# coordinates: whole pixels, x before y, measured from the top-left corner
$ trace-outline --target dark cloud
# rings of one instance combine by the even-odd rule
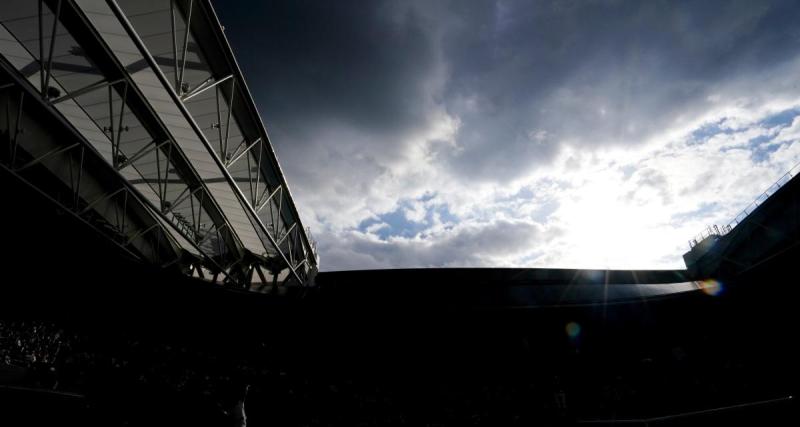
[[[679,116],[708,107],[705,98],[727,79],[761,71],[798,56],[798,28],[791,21],[798,18],[798,9],[788,2],[770,4],[763,2],[563,2],[497,2],[474,8],[472,2],[463,2],[453,32],[447,35],[443,48],[453,71],[444,97],[450,110],[463,120],[459,140],[465,151],[452,163],[462,174],[502,180],[513,177],[547,161],[565,141],[576,145],[629,144],[640,142],[672,123]],[[531,132],[547,132],[538,140],[529,137]]]
[[[217,7],[279,149],[297,160],[307,151],[334,143],[324,129],[346,127],[369,136],[369,144],[394,150],[410,132],[430,124],[432,100],[462,121],[457,140],[460,150],[441,160],[463,176],[503,181],[524,173],[550,159],[563,144],[629,144],[642,141],[679,117],[704,108],[704,98],[727,78],[760,71],[797,56],[800,10],[791,2],[715,1],[698,2],[562,1],[497,1],[491,2],[425,2],[397,4],[393,2],[256,2],[246,5],[220,1]],[[429,84],[439,64],[446,68],[446,79],[438,86]]]
[[[238,58],[267,117],[271,130],[294,141],[303,141],[299,136],[311,137],[308,131],[339,122],[378,135],[400,132],[426,119],[421,99],[424,95],[423,79],[433,65],[434,57],[432,42],[422,27],[422,20],[412,9],[379,2],[338,1],[334,2],[302,1],[264,2],[244,4],[233,2],[217,3],[222,21],[228,24],[226,32],[237,52]]]

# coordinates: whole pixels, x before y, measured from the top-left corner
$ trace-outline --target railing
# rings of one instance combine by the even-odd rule
[[[776,193],[779,189],[791,180],[800,170],[800,163],[798,163],[782,176],[766,190],[757,197],[740,212],[732,221],[725,225],[720,226],[714,225],[708,227],[692,239],[689,242],[690,249],[695,247],[701,241],[713,235],[719,236],[723,236],[728,233],[740,223],[759,206],[767,200],[771,196]]]

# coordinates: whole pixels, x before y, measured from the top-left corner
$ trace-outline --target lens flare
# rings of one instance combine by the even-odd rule
[[[717,280],[713,279],[703,280],[704,281],[697,282],[701,290],[708,295],[713,296],[718,296],[723,292],[724,288],[723,283]]]
[[[580,325],[578,323],[574,322],[570,322],[566,325],[565,329],[568,336],[572,339],[574,339],[578,337],[580,333],[581,329]]]

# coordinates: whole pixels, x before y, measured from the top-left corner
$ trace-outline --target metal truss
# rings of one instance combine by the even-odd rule
[[[0,86],[0,90],[19,87],[73,132],[79,142],[55,147],[46,152],[19,157],[19,125],[7,120],[8,150],[2,166],[25,182],[24,173],[44,166],[57,174],[61,168],[50,165],[55,159],[76,158],[78,162],[69,161],[70,179],[64,179],[72,199],[54,198],[61,208],[79,217],[131,253],[154,235],[176,251],[168,261],[146,259],[161,266],[178,265],[184,273],[215,282],[221,277],[224,283],[249,289],[255,277],[260,281],[259,290],[271,283],[272,290],[293,281],[303,286],[313,282],[317,262],[316,245],[309,243],[310,232],[302,227],[260,119],[256,121],[257,136],[233,135],[231,129],[240,130],[242,115],[234,111],[235,95],[254,106],[238,69],[208,76],[193,85],[195,59],[189,60],[192,42],[192,17],[196,10],[207,11],[210,5],[164,0],[169,3],[174,75],[171,83],[148,50],[115,0],[106,2],[165,88],[222,171],[221,181],[230,184],[233,195],[240,200],[266,250],[249,251],[209,188],[217,178],[202,178],[199,173],[130,73],[141,65],[123,65],[93,27],[82,7],[83,0],[38,0],[34,10],[15,19],[36,24],[37,36],[32,38],[25,27],[4,23],[1,27],[21,47],[4,53],[3,67],[17,81]],[[85,198],[80,185],[89,176],[97,176],[97,159],[104,159],[118,181],[118,188]],[[214,93],[216,120],[209,129],[216,133],[217,147],[213,148],[206,130],[200,127],[186,105]],[[131,205],[140,217],[150,215],[150,222],[143,228],[131,229]],[[186,19],[179,52],[179,32],[175,23]],[[113,216],[109,211],[97,216],[98,209],[114,206]],[[87,155],[93,160],[91,169],[83,162]],[[22,117],[23,94],[17,114]],[[276,179],[267,178],[270,171]]]
[[[5,119],[0,127],[7,148],[0,157],[0,167],[51,201],[63,211],[70,214],[113,242],[132,258],[167,268],[177,265],[181,272],[216,282],[221,279],[221,283],[236,284],[241,282],[243,275],[236,271],[245,269],[241,259],[227,268],[219,264],[217,257],[202,248],[202,243],[213,237],[221,239],[210,232],[196,242],[192,242],[192,234],[146,200],[121,176],[116,168],[111,168],[94,148],[53,110],[51,105],[41,100],[35,90],[13,75],[10,66],[0,59],[0,68],[17,81],[3,86],[0,98],[5,108]],[[41,122],[48,122],[53,127],[59,127],[69,135],[69,139],[79,142],[50,148],[64,139],[64,134],[49,138],[43,137],[42,132],[27,132],[23,123],[28,123],[28,128],[39,127]],[[25,108],[26,98],[29,105],[33,103],[40,112],[35,119]],[[180,235],[183,245],[175,239]],[[187,252],[186,245],[193,249]]]
[[[59,147],[56,141],[42,138],[41,119],[32,117],[26,109],[25,100],[31,98],[30,94],[12,84],[4,87],[0,95],[0,101],[3,105],[5,120],[0,120],[0,129],[5,147],[0,158],[0,167],[59,207],[114,243],[125,253],[132,258],[168,267],[180,259],[180,253],[168,234],[154,221],[150,224],[137,224],[135,209],[136,195],[122,181],[101,190],[95,184],[86,182],[87,156],[87,147],[81,143],[73,143]],[[47,168],[47,163],[58,164],[60,168]]]
[[[228,62],[229,69],[215,77],[215,73],[209,72],[202,81],[193,86],[187,76],[187,54],[196,14],[195,2],[168,1],[170,13],[174,83],[170,82],[160,64],[169,64],[168,58],[156,59],[150,52],[146,43],[137,33],[135,27],[114,0],[107,2],[147,60],[156,71],[159,78],[166,87],[172,85],[170,94],[181,109],[204,144],[215,152],[215,158],[226,173],[226,177],[250,211],[252,220],[266,235],[270,242],[279,252],[295,274],[302,269],[303,273],[317,268],[316,245],[310,244],[306,231],[300,223],[275,157],[271,150],[262,122],[245,113],[233,114],[236,94],[243,91],[239,98],[249,102],[248,108],[255,109],[237,66],[233,67]],[[217,132],[217,147],[208,140],[211,135],[198,124],[199,117],[191,112],[186,102],[212,89],[214,90],[216,120],[209,129]],[[231,149],[230,138],[232,114],[239,128],[244,126],[239,121],[254,121],[249,125],[256,128],[256,132],[249,140],[245,136]],[[232,169],[243,157],[247,159],[245,187],[233,185],[239,180]],[[178,49],[178,35],[176,21],[184,18],[182,50]],[[269,210],[269,222],[261,215],[264,208],[272,202],[277,202],[277,207]],[[279,179],[269,185],[265,176],[265,169],[270,169]],[[293,211],[295,220],[287,219],[283,204],[284,198],[290,202],[285,208]],[[198,2],[201,9],[210,10],[210,3]],[[205,64],[205,59],[201,55],[194,63]]]
[[[292,249],[292,244],[297,245],[294,238],[288,246],[288,251],[276,241],[275,236],[270,235],[258,218],[252,207],[257,201],[260,173],[253,174],[253,169],[259,170],[262,152],[258,151],[258,159],[252,159],[248,154],[251,148],[261,143],[259,138],[234,157],[228,155],[224,157],[229,163],[223,161],[207,139],[206,135],[196,122],[184,103],[183,95],[188,99],[205,91],[206,85],[212,78],[208,78],[202,83],[193,92],[189,92],[189,83],[184,81],[186,73],[186,58],[188,46],[188,39],[190,31],[188,26],[184,33],[183,51],[181,55],[180,68],[176,70],[177,78],[177,88],[171,87],[168,79],[159,67],[157,62],[148,50],[121,9],[114,1],[110,0],[109,5],[132,40],[161,82],[168,89],[169,94],[196,134],[198,138],[209,151],[223,174],[223,177],[237,197],[241,200],[243,209],[250,211],[248,216],[253,226],[262,230],[269,241],[261,241],[265,248],[264,256],[268,256],[267,251],[270,244],[275,248],[284,265],[289,268],[290,273],[299,283],[304,284],[305,280],[297,271],[306,265],[296,261],[297,255]],[[229,168],[245,155],[247,160],[247,177],[246,181],[250,189],[251,198],[246,197],[242,189],[237,182],[231,175]],[[231,115],[230,107],[227,112],[226,129],[224,139],[220,139],[220,148],[223,150],[228,147]],[[220,91],[216,90],[218,120],[214,128],[218,129],[221,135]],[[190,2],[189,21],[191,20],[191,6],[194,2]],[[234,86],[236,81],[231,79],[231,90]],[[219,88],[218,83],[207,86]],[[175,16],[174,8],[170,9],[173,17]],[[273,275],[278,275],[274,270]]]

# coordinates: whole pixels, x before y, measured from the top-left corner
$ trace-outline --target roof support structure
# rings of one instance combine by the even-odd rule
[[[14,144],[14,149],[0,159],[0,168],[37,192],[63,211],[68,213],[98,233],[107,237],[127,255],[137,260],[163,263],[167,263],[180,256],[176,246],[169,241],[169,235],[163,231],[157,222],[152,221],[146,226],[138,225],[143,218],[134,206],[127,203],[130,190],[122,181],[115,183],[102,182],[105,188],[101,188],[95,180],[84,179],[84,172],[87,168],[87,150],[84,144],[74,143],[59,147],[61,138],[55,136],[60,123],[52,118],[49,122],[38,115],[34,120],[28,109],[33,108],[37,110],[42,106],[24,107],[23,100],[31,94],[23,89],[10,93],[6,92],[1,94],[6,116],[11,116],[9,108],[17,109],[16,119],[0,121],[0,134],[8,135],[3,144]],[[17,156],[29,159],[21,166],[15,166]],[[18,95],[19,103],[12,107],[9,100]],[[0,59],[0,77],[7,68]],[[56,146],[37,156],[34,151]],[[27,122],[28,132],[23,132],[23,118]],[[48,168],[48,164],[62,165],[60,169]],[[96,199],[89,203],[89,194],[95,194]],[[144,237],[149,232],[153,237],[152,242]],[[89,188],[81,187],[85,180]],[[21,133],[24,139],[17,140]]]
[[[318,255],[316,251],[316,242],[312,242],[310,235],[304,227],[292,199],[288,184],[286,182],[279,163],[270,142],[267,133],[240,69],[214,9],[209,0],[198,0],[198,9],[202,10],[206,20],[205,26],[209,29],[207,39],[214,39],[215,43],[207,40],[201,44],[209,46],[216,44],[222,57],[219,66],[229,72],[233,73],[238,84],[238,90],[242,93],[241,97],[245,101],[243,105],[245,111],[241,111],[242,120],[248,120],[252,122],[258,135],[266,142],[260,147],[269,153],[268,157],[271,161],[266,167],[273,168],[281,186],[285,189],[289,203],[287,207],[296,221],[300,223],[300,235],[303,247],[310,252],[307,258],[314,275],[316,271],[318,262]]]
[[[0,150],[7,154],[0,164],[5,171],[11,174],[62,209],[108,238],[133,258],[161,266],[171,266],[179,263],[180,253],[176,251],[179,246],[173,237],[174,233],[170,229],[177,230],[172,222],[158,211],[148,205],[115,169],[103,171],[99,153],[55,110],[52,104],[42,99],[34,107],[47,113],[37,113],[36,119],[28,119],[29,126],[52,122],[52,126],[66,130],[51,141],[43,137],[40,132],[26,131],[23,125],[27,108],[25,99],[41,99],[38,92],[2,58],[0,58],[0,73],[13,81],[3,85],[4,90],[0,95],[6,99],[0,102],[6,108],[4,115],[12,119],[5,121],[6,129],[0,128],[0,133],[7,135],[8,150]],[[156,244],[162,248],[172,247],[173,256],[168,259],[144,255],[135,249],[152,244],[148,239],[155,239]],[[22,146],[26,138],[31,139],[29,145],[34,148],[64,140],[79,141],[62,147],[52,148],[32,158]],[[196,252],[202,254],[203,264],[227,279],[231,271],[219,265],[213,257],[205,253],[201,248],[193,247]],[[31,174],[35,168],[37,176],[43,174],[42,168],[58,175],[58,180],[48,186],[39,185],[41,178],[32,181],[21,174]],[[113,189],[98,192],[96,178],[90,179],[90,174],[95,176],[100,172],[111,178]],[[143,229],[132,229],[136,221],[132,221],[132,216],[152,223]],[[71,203],[65,204],[63,195],[56,197],[52,194],[60,194],[59,185],[65,185]],[[18,94],[17,100],[13,106],[10,94]],[[28,158],[21,167],[19,162],[22,156]],[[50,165],[63,165],[59,170],[52,169]],[[93,188],[84,189],[90,180]],[[74,151],[79,154],[66,156]],[[85,165],[91,159],[92,166]],[[162,250],[156,247],[155,252]]]
[[[155,57],[116,0],[41,0],[15,5],[0,4],[0,32],[0,61],[16,82],[0,82],[0,91],[23,87],[62,126],[69,127],[77,139],[37,151],[20,150],[21,128],[12,111],[22,112],[24,97],[19,97],[19,108],[6,108],[8,134],[4,166],[19,173],[49,169],[58,176],[63,171],[54,161],[74,155],[77,164],[68,163],[68,181],[76,214],[85,215],[114,204],[124,214],[116,224],[123,229],[136,223],[126,216],[134,211],[146,224],[127,233],[121,241],[133,244],[158,235],[184,254],[157,264],[181,267],[187,274],[208,278],[223,275],[228,283],[247,288],[253,279],[266,283],[268,271],[274,283],[311,285],[317,262],[314,246],[310,245],[260,119],[247,112],[254,108],[238,67],[219,68],[219,63],[231,64],[229,46],[210,40],[205,32],[222,33],[209,2],[202,0],[163,0],[166,7],[157,10],[169,40],[158,55],[171,51],[172,57]],[[113,191],[85,194],[99,175],[106,174],[125,184]],[[121,0],[128,7],[153,7],[154,3]],[[140,23],[152,14],[132,14]],[[100,159],[109,166],[98,169]],[[210,63],[212,72],[203,71]],[[206,55],[214,56],[207,64]]]
[[[225,166],[208,141],[206,136],[184,104],[177,92],[169,85],[169,81],[150,52],[145,44],[136,32],[133,26],[115,0],[107,0],[107,4],[151,68],[168,93],[171,99],[175,103],[193,131],[206,148],[232,190],[239,200],[243,209],[248,212],[248,216],[254,227],[260,228],[269,241],[263,244],[270,244],[279,251],[277,252],[289,268],[291,272],[300,283],[304,282],[299,276],[296,271],[298,264],[292,262],[293,254],[287,254],[280,250],[280,246],[259,219],[251,204],[236,183]],[[189,34],[189,25],[191,21],[191,12],[194,2],[190,1],[187,23],[187,30],[185,34]],[[182,58],[182,65],[179,71],[182,77],[185,70],[186,51],[184,50]],[[181,77],[179,81],[182,90],[183,82]],[[188,46],[186,40],[184,45]]]

